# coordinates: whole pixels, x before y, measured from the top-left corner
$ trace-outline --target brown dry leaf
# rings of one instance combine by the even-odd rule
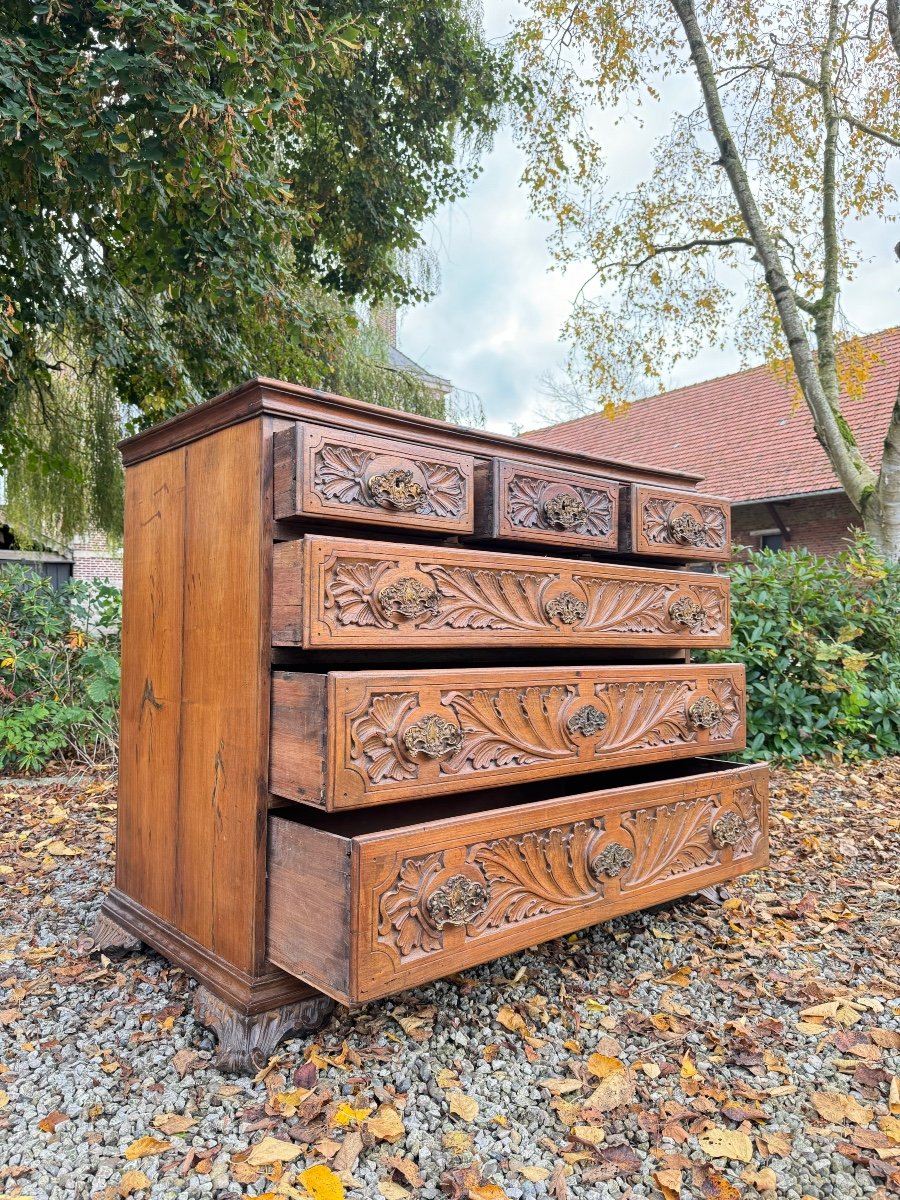
[[[830,1123],[839,1124],[846,1120],[853,1124],[867,1125],[872,1121],[874,1114],[872,1108],[860,1104],[852,1097],[843,1093],[828,1091],[812,1092],[811,1099],[813,1104],[820,1116]]]
[[[785,1131],[767,1131],[764,1136],[757,1137],[757,1143],[760,1148],[760,1153],[766,1156],[779,1157],[790,1157],[793,1147],[791,1135]]]
[[[181,1079],[191,1071],[207,1066],[207,1060],[197,1052],[190,1049],[185,1048],[176,1052],[172,1058],[172,1064]]]
[[[549,1169],[535,1166],[523,1166],[518,1169],[518,1174],[530,1182],[543,1182],[550,1176],[551,1172]]]
[[[230,1171],[233,1181],[240,1183],[254,1183],[260,1176],[262,1168],[250,1165],[245,1162],[233,1162],[230,1166]]]
[[[123,1174],[118,1186],[118,1194],[122,1197],[129,1197],[135,1192],[151,1188],[151,1182],[145,1173],[136,1169],[132,1169],[127,1171]]]
[[[891,1082],[889,1096],[889,1110],[892,1115],[900,1115],[900,1078],[894,1076]]]
[[[868,1031],[870,1039],[878,1046],[884,1049],[900,1049],[900,1032],[886,1029],[875,1028]]]
[[[388,1155],[384,1160],[385,1165],[390,1166],[392,1170],[399,1174],[414,1188],[423,1187],[425,1180],[417,1165],[411,1158],[394,1155]]]
[[[435,1074],[435,1081],[438,1086],[444,1090],[458,1087],[460,1082],[457,1072],[449,1068],[442,1068]]]
[[[477,1183],[470,1185],[468,1192],[468,1200],[509,1200],[506,1192],[498,1185],[490,1183]]]
[[[661,1069],[657,1064],[650,1062],[642,1062],[638,1065],[643,1073],[650,1079],[658,1079],[661,1073]]]
[[[741,1180],[761,1191],[775,1190],[778,1185],[778,1179],[773,1169],[769,1167],[758,1169],[751,1167],[741,1172]]]
[[[404,1200],[411,1195],[409,1190],[390,1180],[381,1180],[377,1186],[379,1194],[386,1200]]]
[[[47,853],[54,856],[76,856],[82,853],[80,849],[72,847],[63,841],[59,840],[53,840],[46,847]]]
[[[583,1125],[573,1125],[570,1130],[570,1134],[575,1140],[594,1147],[601,1145],[605,1140],[605,1131],[601,1126]]]
[[[124,1151],[125,1160],[133,1161],[145,1157],[154,1156],[162,1153],[171,1147],[171,1143],[151,1136],[146,1136],[136,1140]]]
[[[752,1158],[753,1149],[751,1140],[747,1134],[737,1131],[717,1127],[713,1127],[702,1132],[698,1138],[700,1147],[709,1157],[733,1159],[748,1164]]]
[[[68,1115],[58,1110],[55,1110],[46,1116],[40,1119],[37,1124],[40,1131],[47,1133],[54,1133],[57,1127],[61,1124],[70,1120]]]
[[[696,1177],[695,1181],[699,1181],[699,1194],[707,1200],[740,1200],[741,1192],[723,1176],[708,1166],[697,1166],[692,1174]]]
[[[594,1108],[605,1113],[624,1105],[631,1103],[635,1095],[635,1082],[633,1074],[629,1069],[624,1069],[615,1072],[604,1079],[586,1101],[586,1107]]]
[[[885,1133],[890,1140],[900,1146],[900,1120],[891,1116],[879,1117],[877,1124],[880,1130]]]
[[[153,1126],[167,1135],[174,1135],[184,1133],[196,1124],[195,1120],[187,1116],[171,1113],[162,1113],[153,1118]]]
[[[499,1009],[496,1018],[499,1024],[510,1031],[525,1036],[531,1036],[531,1030],[523,1017],[508,1006],[504,1006]]]
[[[301,1148],[294,1143],[266,1135],[256,1146],[252,1147],[245,1161],[251,1167],[265,1167],[278,1163],[293,1162],[301,1153]]]
[[[405,1128],[397,1110],[389,1104],[382,1104],[374,1115],[363,1122],[363,1128],[375,1138],[392,1144],[404,1136]],[[451,1112],[454,1111],[451,1102]]]
[[[351,1174],[363,1149],[363,1142],[362,1135],[356,1130],[348,1132],[332,1162],[333,1169],[340,1175]]]
[[[328,1167],[322,1164],[318,1164],[298,1173],[297,1180],[302,1184],[313,1200],[344,1200],[345,1196],[343,1184],[337,1175]]]
[[[472,1097],[468,1096],[459,1089],[452,1089],[446,1092],[449,1103],[449,1110],[452,1115],[457,1115],[466,1121],[472,1121],[477,1117],[479,1110],[479,1103]]]
[[[654,1172],[652,1178],[666,1200],[679,1200],[682,1184],[682,1171],[674,1168],[669,1168]]]
[[[417,1042],[422,1042],[426,1041],[430,1038],[432,1031],[432,1026],[422,1018],[410,1016],[396,1018],[399,1025],[403,1028],[407,1035]]]
[[[568,1094],[576,1091],[580,1091],[584,1085],[580,1080],[572,1079],[566,1079],[546,1078],[538,1081],[539,1085],[549,1091],[552,1095],[556,1096]]]
[[[601,1080],[616,1072],[624,1069],[624,1064],[620,1059],[597,1053],[592,1053],[589,1057],[587,1063],[587,1070]]]

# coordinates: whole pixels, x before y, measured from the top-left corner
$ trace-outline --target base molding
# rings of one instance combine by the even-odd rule
[[[223,1072],[244,1074],[258,1070],[265,1065],[280,1040],[290,1032],[318,1030],[336,1006],[329,997],[316,993],[303,1000],[249,1016],[239,1012],[201,985],[195,993],[194,1014],[197,1021],[215,1031],[218,1042],[218,1049],[214,1059],[215,1065]]]
[[[238,1015],[248,1017],[311,999],[323,998],[318,991],[268,963],[263,972],[255,976],[241,970],[191,938],[117,889],[112,887],[101,909],[88,950],[103,950],[102,938],[129,936],[145,943],[196,979],[205,990],[221,1000]],[[126,943],[113,941],[107,943],[112,948]]]

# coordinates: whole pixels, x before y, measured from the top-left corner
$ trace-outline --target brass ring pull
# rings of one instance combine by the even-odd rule
[[[449,878],[443,886],[437,889],[427,898],[425,906],[429,917],[436,929],[442,930],[447,926],[464,926],[482,914],[487,907],[489,899],[489,887],[459,873]]]
[[[687,714],[691,723],[696,729],[714,729],[722,719],[723,714],[720,706],[715,700],[708,696],[701,696],[688,707]]]
[[[411,471],[396,467],[384,473],[370,476],[367,481],[367,487],[374,500],[384,507],[390,507],[405,511],[410,511],[420,507],[427,497],[427,489],[414,480]]]
[[[617,842],[612,842],[591,862],[591,869],[595,876],[616,877],[628,870],[632,866],[634,859],[634,854],[631,849]]]
[[[548,523],[564,531],[571,530],[582,524],[587,516],[587,509],[585,503],[579,497],[563,493],[558,493],[544,502],[543,507],[544,516]]]
[[[713,824],[711,834],[713,842],[717,848],[722,849],[733,847],[737,845],[746,837],[748,830],[747,822],[735,812],[727,812]]]
[[[396,613],[406,617],[419,617],[427,614],[436,615],[440,608],[440,593],[436,590],[428,587],[414,577],[404,576],[380,590],[378,594],[378,603],[387,615]]]
[[[677,543],[690,546],[698,546],[703,544],[706,530],[705,525],[701,522],[690,512],[684,512],[669,519],[668,525],[670,534]]]
[[[693,632],[697,632],[702,625],[706,616],[705,608],[692,597],[687,595],[682,595],[669,606],[669,615],[674,624],[683,626]]]
[[[422,754],[433,759],[443,758],[459,749],[463,741],[463,733],[460,727],[438,714],[429,714],[418,722],[409,726],[402,735],[405,747],[410,754]]]

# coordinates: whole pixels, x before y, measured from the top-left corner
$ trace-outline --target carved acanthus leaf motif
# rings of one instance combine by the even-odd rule
[[[590,867],[596,844],[603,836],[603,821],[597,819],[591,822],[578,822],[567,826],[503,838],[471,847],[467,859],[480,867],[489,883],[490,897],[486,911],[472,923],[480,931],[588,904],[602,895],[602,887],[594,877]]]
[[[315,453],[314,488],[323,498],[344,503],[371,505],[372,501],[365,488],[365,472],[368,465],[373,461],[374,455],[367,451],[334,443],[326,443]]]
[[[724,589],[701,585],[692,585],[692,590],[705,613],[702,629],[716,633],[722,631],[725,621],[725,594]]]
[[[631,836],[635,856],[634,861],[623,877],[621,887],[630,889],[656,883],[716,862],[718,853],[711,839],[709,826],[711,813],[719,797],[705,797],[699,799],[634,811],[620,816],[620,824]]]
[[[733,739],[742,719],[741,696],[730,677],[722,677],[709,680],[709,689],[719,707],[721,714],[718,722],[710,733],[711,740],[729,740]]]
[[[422,622],[419,627],[424,629],[453,628],[520,630],[524,631],[546,629],[547,623],[541,608],[541,594],[557,578],[507,570],[495,571],[421,564],[420,569],[432,578],[441,595],[441,608],[437,615]]]
[[[366,712],[352,721],[350,728],[350,761],[371,784],[391,783],[418,778],[418,766],[397,752],[397,737],[404,719],[419,702],[418,693],[385,693],[373,695]]]
[[[427,495],[424,505],[419,509],[420,513],[441,517],[454,518],[459,517],[465,507],[466,499],[464,478],[456,467],[445,463],[421,462],[420,467],[426,482]]]
[[[396,949],[401,959],[443,948],[443,935],[424,919],[421,909],[423,898],[433,890],[436,879],[444,869],[444,856],[442,852],[435,852],[422,857],[403,859],[395,884],[381,896],[380,906],[379,941]]]
[[[671,586],[641,582],[626,583],[610,582],[576,574],[573,578],[583,589],[587,597],[587,612],[583,623],[593,631],[640,633],[669,631],[666,603],[673,590]]]
[[[604,702],[609,718],[608,726],[597,748],[597,753],[691,742],[695,740],[695,732],[688,726],[685,709],[685,699],[691,689],[687,682],[675,681],[655,682],[598,684],[594,691]]]
[[[652,496],[643,507],[642,524],[644,535],[651,543],[685,545],[717,550],[725,549],[725,514],[721,508],[710,505],[697,504],[698,518],[678,500]]]
[[[508,688],[493,690],[454,691],[442,694],[442,702],[452,709],[463,730],[463,741],[459,750],[440,765],[442,774],[455,773],[468,767],[474,770],[525,765],[573,757],[573,749],[564,732],[559,714],[574,690],[563,686],[536,687]]]
[[[517,473],[509,482],[507,489],[507,517],[514,526],[527,529],[565,529],[604,539],[610,533],[612,522],[612,501],[608,490],[576,486],[568,493],[560,493],[546,497],[553,487],[549,481]]]
[[[393,624],[378,605],[375,594],[381,579],[398,564],[374,560],[355,560],[347,558],[340,558],[332,564],[327,576],[325,608],[336,610],[337,621],[342,625],[367,626],[391,628]]]
[[[739,839],[734,848],[735,858],[753,854],[762,836],[764,797],[764,788],[752,784],[735,789],[733,803],[744,822],[745,830],[744,836]]]

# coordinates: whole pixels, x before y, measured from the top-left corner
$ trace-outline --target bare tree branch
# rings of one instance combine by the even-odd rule
[[[653,246],[650,253],[638,260],[633,262],[620,261],[610,265],[622,267],[632,270],[638,269],[661,254],[684,252],[699,247],[723,247],[738,244],[754,246],[752,239],[745,236],[733,236],[722,238],[699,238],[680,244]]]
[[[893,147],[900,148],[900,140],[885,132],[869,125],[845,110],[836,110],[835,115],[842,121],[868,135],[880,140]]]

